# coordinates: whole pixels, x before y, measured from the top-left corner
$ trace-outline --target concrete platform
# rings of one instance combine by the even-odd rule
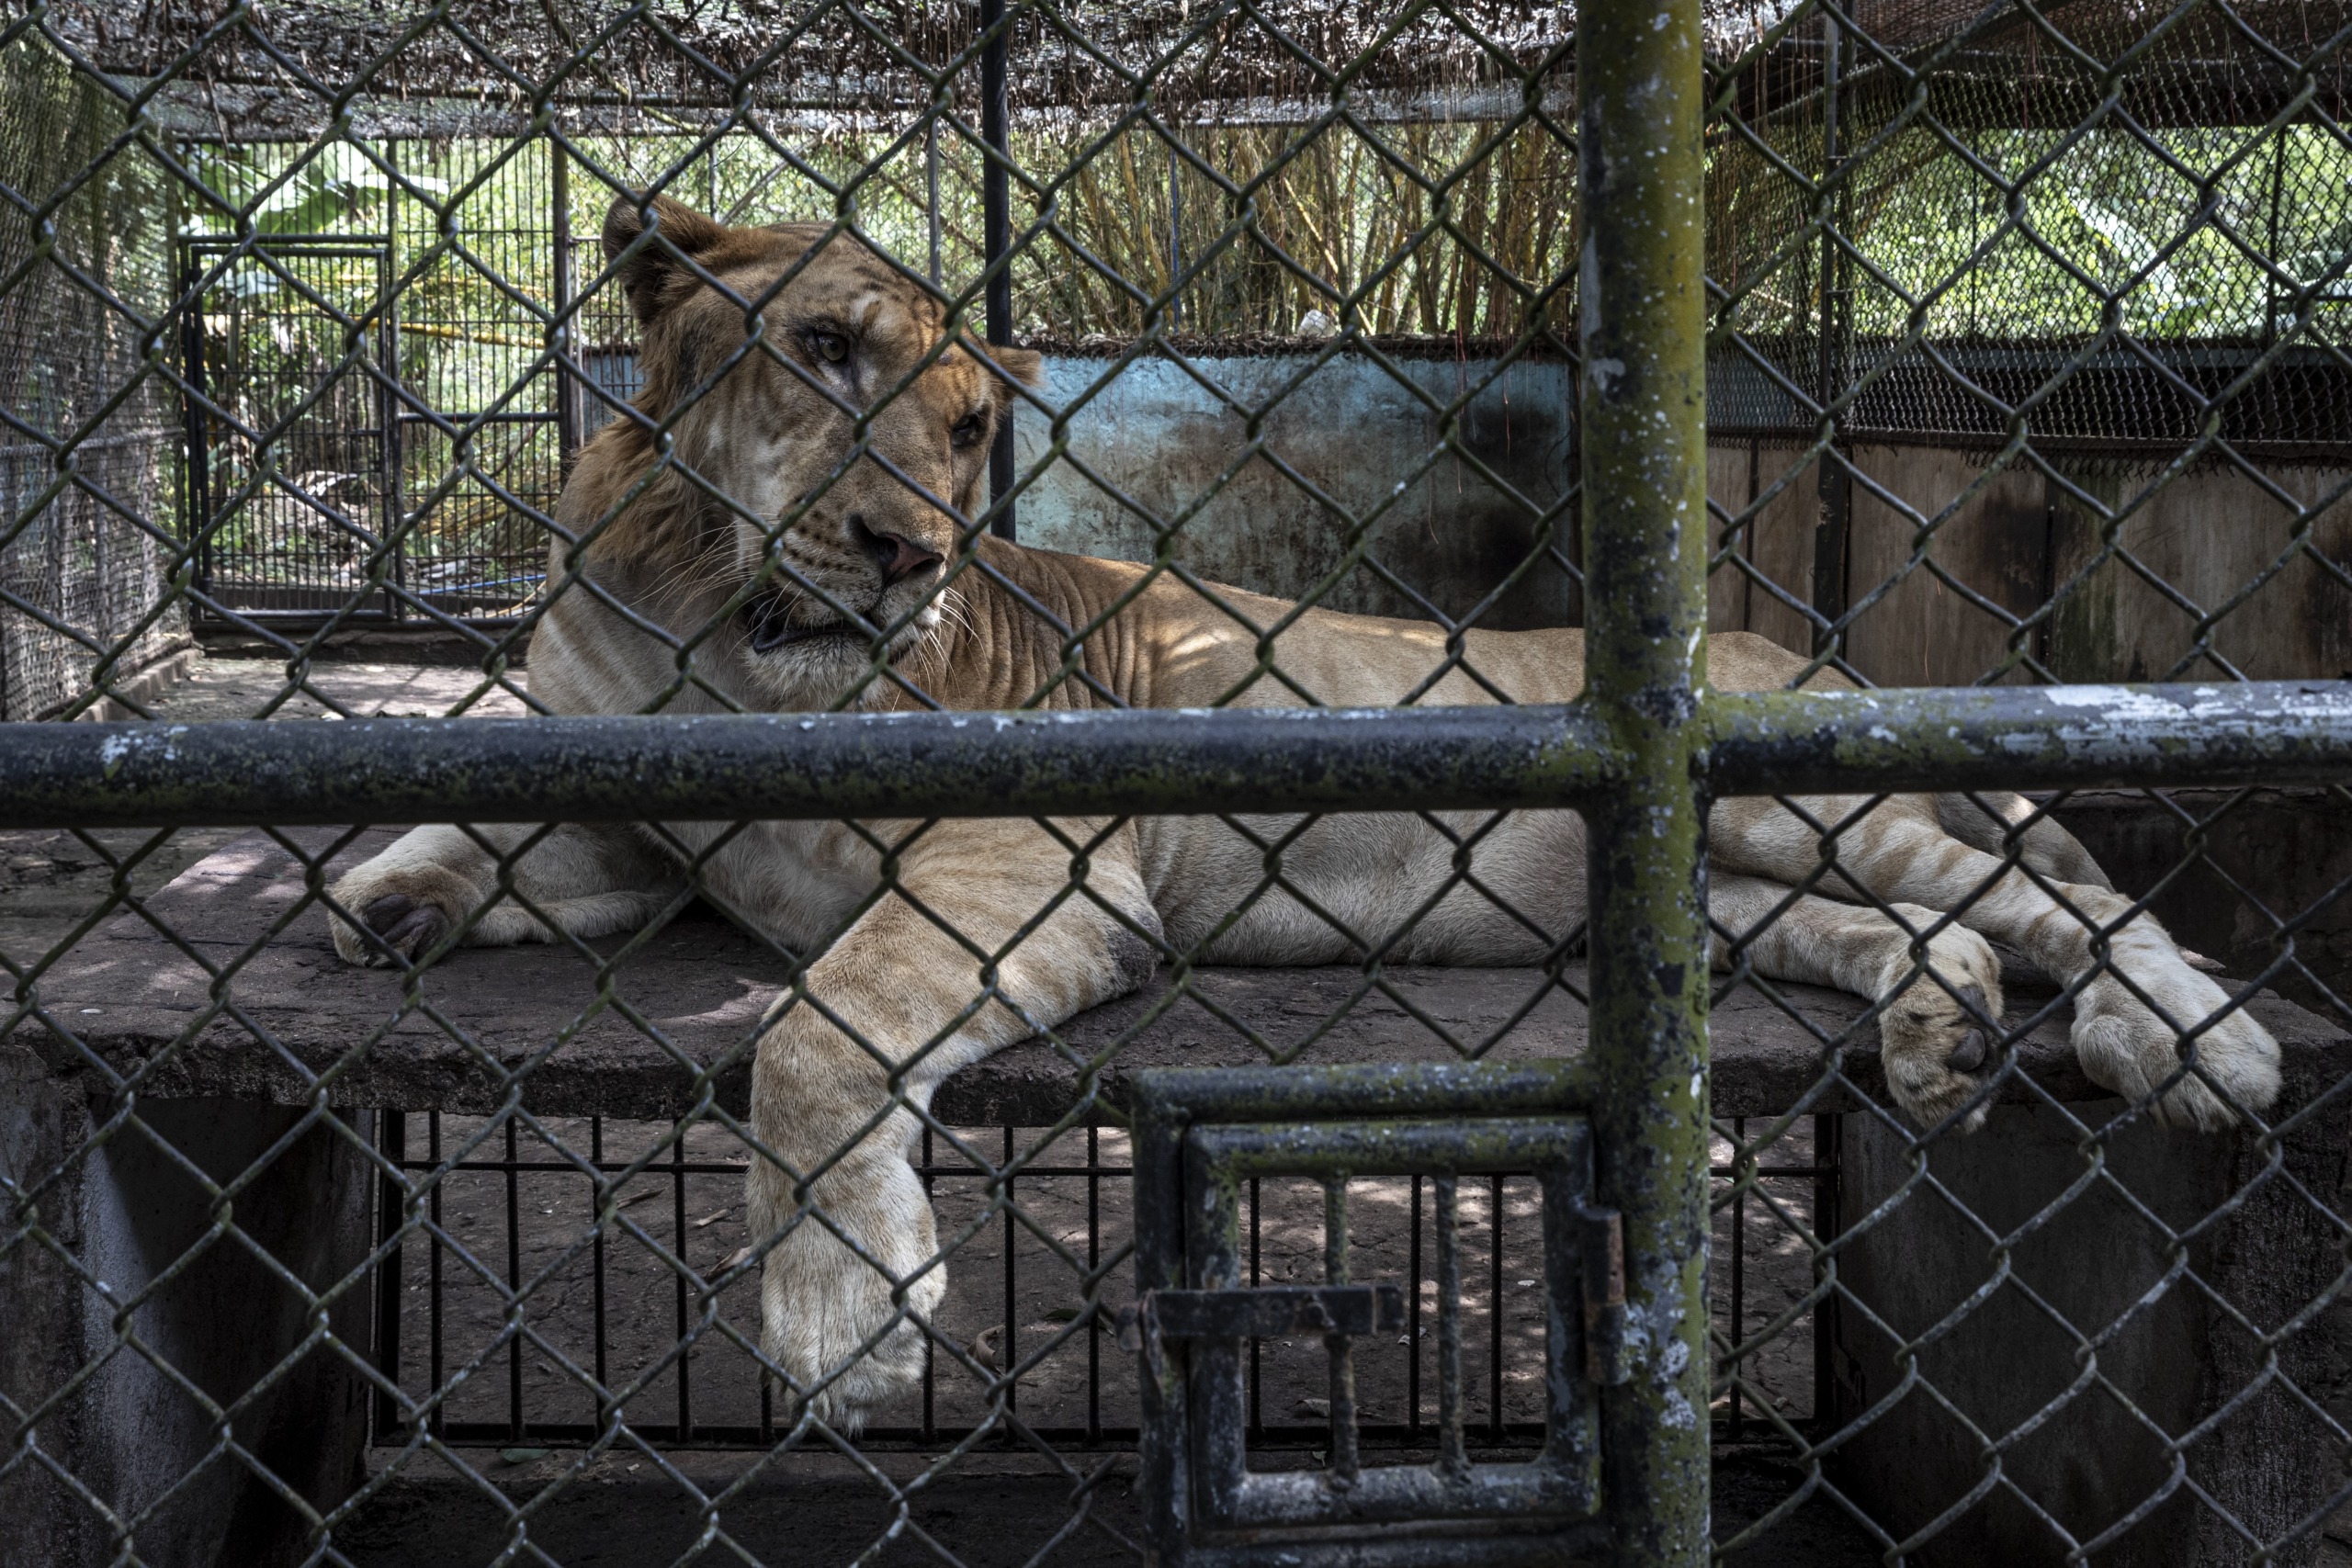
[[[742,1110],[759,1021],[789,971],[784,957],[699,906],[619,958],[609,1004],[599,998],[602,965],[560,944],[459,950],[418,978],[415,1002],[404,1002],[404,976],[347,966],[333,952],[322,905],[297,906],[395,836],[295,829],[284,838],[322,861],[310,867],[258,830],[214,852],[155,895],[82,937],[40,978],[47,1011],[80,1045],[28,1022],[16,1036],[59,1074],[98,1076],[94,1057],[158,1098],[222,1097],[288,1105],[308,1103],[319,1077],[332,1076],[327,1103],[352,1108],[491,1110],[520,1072],[524,1105],[541,1113],[671,1119],[693,1103],[698,1075],[716,1066],[720,1104]],[[1168,977],[1066,1023],[1059,1045],[1033,1040],[964,1071],[941,1089],[933,1109],[950,1125],[1049,1125],[1078,1100],[1081,1062],[1097,1065],[1102,1096],[1116,1108],[1133,1071],[1166,1066],[1523,1059],[1577,1055],[1587,1042],[1581,964],[1568,964],[1555,985],[1535,970],[1392,966],[1374,989],[1356,968],[1205,969],[1193,976],[1198,992],[1139,1025],[1167,998]],[[1720,1000],[1713,1015],[1714,1111],[1724,1116],[1856,1110],[1860,1094],[1886,1104],[1874,1026],[1847,1038],[1864,1004],[1846,993],[1794,985],[1773,987],[1786,1006],[1748,986]],[[2307,1098],[2352,1068],[2345,1031],[2290,1002],[2265,997],[2251,1008],[2287,1048],[2290,1097]],[[2090,1102],[2107,1097],[2076,1066],[2059,1007],[2019,1043],[2012,1102]],[[2018,1028],[2051,1008],[2051,987],[2013,969],[2007,1019]],[[1821,1078],[1830,1041],[1849,1084],[1806,1100]],[[616,936],[588,945],[603,958],[622,953],[635,939]],[[216,1009],[211,968],[232,972]]]

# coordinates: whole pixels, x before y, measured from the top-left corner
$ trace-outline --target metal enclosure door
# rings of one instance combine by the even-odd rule
[[[1488,1564],[1556,1560],[1597,1533],[1601,1461],[1596,1384],[1623,1381],[1623,1247],[1616,1215],[1592,1206],[1593,1149],[1589,1122],[1567,1110],[1566,1077],[1553,1065],[1169,1071],[1138,1075],[1135,1178],[1139,1280],[1133,1335],[1142,1358],[1144,1478],[1149,1554],[1163,1565],[1346,1563],[1369,1568],[1471,1560]],[[1545,1435],[1532,1457],[1473,1462],[1466,1447],[1462,1363],[1463,1272],[1457,1202],[1464,1176],[1532,1175],[1542,1197]],[[1349,1278],[1349,1180],[1354,1177],[1427,1177],[1434,1188],[1438,1450],[1429,1461],[1367,1466],[1359,1444],[1352,1355],[1358,1337],[1394,1335],[1406,1325],[1405,1293],[1420,1283]],[[1331,1439],[1326,1464],[1306,1471],[1250,1468],[1245,1376],[1250,1340],[1319,1333],[1329,1360]],[[1317,1285],[1247,1287],[1240,1235],[1243,1190],[1264,1177],[1311,1178],[1324,1188],[1324,1280]]]
[[[402,581],[391,398],[380,370],[391,364],[392,325],[381,309],[390,284],[390,243],[379,238],[262,235],[248,243],[198,239],[183,243],[181,292],[200,297],[183,326],[182,355],[191,395],[184,400],[187,519],[198,545],[197,589],[221,610],[253,617],[380,619],[397,615],[397,599],[381,586]]]

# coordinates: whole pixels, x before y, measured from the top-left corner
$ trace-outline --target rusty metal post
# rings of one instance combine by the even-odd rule
[[[1701,26],[1694,0],[1607,0],[1582,9],[1577,68],[1583,212],[1581,430],[1589,706],[1627,764],[1623,782],[1600,793],[1589,811],[1591,1030],[1599,1201],[1623,1212],[1633,1378],[1602,1396],[1603,1500],[1618,1563],[1697,1568],[1709,1555],[1706,1215],[1709,1159],[1705,1028],[1708,990],[1701,760],[1706,592]]]

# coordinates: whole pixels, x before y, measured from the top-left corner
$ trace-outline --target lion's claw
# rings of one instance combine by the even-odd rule
[[[381,951],[370,951],[366,962],[379,966],[389,963],[391,954],[412,959],[432,948],[447,934],[451,923],[436,906],[418,903],[407,894],[390,893],[372,900],[360,911],[362,921],[381,943]]]

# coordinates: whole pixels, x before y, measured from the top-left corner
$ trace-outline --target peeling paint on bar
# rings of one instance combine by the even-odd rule
[[[1978,687],[1849,693],[1716,694],[1705,705],[1711,738],[1703,768],[1717,796],[1798,790],[1854,794],[1893,790],[2122,786],[2160,784],[2216,785],[2321,784],[2352,779],[2352,681],[2137,686]]]

